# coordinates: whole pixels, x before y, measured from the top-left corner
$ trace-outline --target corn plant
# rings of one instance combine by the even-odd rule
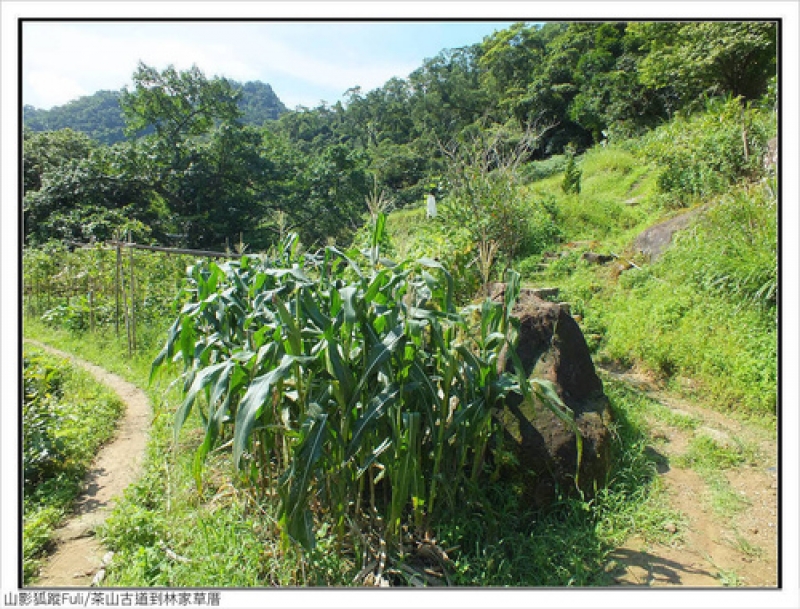
[[[276,492],[280,498],[280,523],[285,534],[309,549],[314,544],[314,517],[331,519],[341,540],[348,522],[363,522],[363,514],[379,514],[387,541],[398,542],[402,524],[410,517],[417,526],[427,526],[443,505],[451,507],[464,498],[464,490],[481,479],[496,426],[492,414],[508,391],[520,391],[517,377],[498,371],[498,352],[514,335],[510,310],[519,291],[519,277],[513,273],[504,303],[486,301],[459,311],[455,308],[452,276],[432,258],[394,263],[379,256],[385,217],[376,218],[373,240],[362,256],[330,246],[316,254],[299,254],[297,237],[291,234],[273,254],[220,263],[203,263],[190,268],[182,294],[183,306],[154,365],[153,372],[170,360],[181,363],[185,398],[175,414],[176,435],[196,407],[205,428],[205,436],[194,457],[197,482],[201,487],[203,462],[212,449],[230,441],[233,464],[242,477],[267,495]]]

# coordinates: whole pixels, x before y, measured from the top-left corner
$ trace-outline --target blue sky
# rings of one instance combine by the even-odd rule
[[[23,103],[42,108],[49,108],[102,89],[119,89],[128,84],[139,60],[161,69],[170,64],[185,70],[195,63],[208,76],[221,75],[240,81],[258,80],[269,83],[290,110],[298,106],[314,107],[321,102],[334,103],[351,87],[360,86],[364,92],[380,86],[393,77],[403,78],[441,50],[481,42],[485,36],[511,25],[511,21],[346,21],[269,22],[264,21],[211,22],[124,21],[83,22],[24,22],[22,68]]]

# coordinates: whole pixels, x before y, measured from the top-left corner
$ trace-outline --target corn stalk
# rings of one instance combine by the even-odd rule
[[[318,253],[301,255],[296,237],[290,235],[272,254],[219,263],[199,264],[190,269],[180,297],[183,306],[153,367],[153,373],[172,360],[181,364],[184,398],[175,415],[175,438],[195,410],[206,432],[196,452],[194,472],[201,491],[205,457],[220,444],[231,441],[234,470],[257,488],[280,497],[280,524],[285,535],[307,548],[314,547],[314,519],[327,519],[343,539],[347,522],[362,522],[362,495],[381,515],[387,540],[397,546],[402,524],[410,517],[417,526],[426,526],[443,508],[452,508],[465,499],[463,490],[483,477],[484,460],[494,435],[493,410],[510,390],[519,390],[515,377],[498,371],[497,356],[511,337],[510,311],[518,292],[518,276],[512,274],[506,301],[455,310],[452,275],[437,261],[429,259],[392,263],[380,257],[380,240],[386,219],[379,213],[364,269],[356,252],[343,252],[330,245]],[[472,328],[469,320],[480,313],[480,328]]]

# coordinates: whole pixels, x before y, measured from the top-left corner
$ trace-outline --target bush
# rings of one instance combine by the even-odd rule
[[[65,446],[63,439],[58,436],[61,416],[58,403],[62,391],[63,375],[62,370],[40,356],[30,355],[26,353],[23,357],[23,470],[25,484],[29,486],[34,485],[56,474],[64,458]]]
[[[525,184],[545,179],[560,174],[564,171],[567,164],[567,157],[564,155],[554,155],[546,159],[539,161],[533,161],[522,166],[520,170],[521,183]]]
[[[674,120],[627,144],[638,156],[650,159],[664,167],[658,179],[658,185],[668,206],[687,207],[693,201],[722,193],[731,185],[745,178],[759,174],[764,151],[770,135],[775,131],[774,114],[751,107],[744,108],[740,100],[728,98],[710,100],[705,112],[688,116],[679,115]]]
[[[582,172],[578,167],[576,162],[574,153],[569,153],[567,157],[567,162],[564,171],[564,177],[561,186],[564,193],[569,194],[579,194],[581,191],[581,180]]]

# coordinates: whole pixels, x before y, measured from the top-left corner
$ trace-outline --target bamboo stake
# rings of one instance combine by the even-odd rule
[[[130,248],[130,283],[131,305],[131,339],[132,351],[136,351],[136,327],[135,304],[135,288],[134,265],[134,248]],[[131,236],[129,230],[129,242],[131,242]]]
[[[120,331],[119,323],[120,319],[120,307],[121,277],[121,247],[118,243],[116,246],[116,264],[115,287],[115,328],[117,337],[119,337]]]
[[[94,333],[95,327],[94,304],[93,286],[90,278],[89,283],[89,290],[88,294],[89,306],[89,318],[90,332]]]

